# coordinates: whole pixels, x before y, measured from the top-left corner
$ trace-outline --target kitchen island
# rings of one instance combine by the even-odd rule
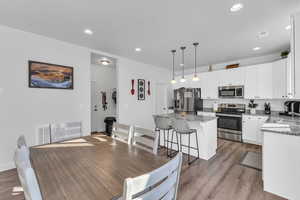
[[[295,200],[300,199],[300,192],[299,188],[300,184],[300,155],[299,157],[300,149],[300,117],[286,117],[282,116],[278,117],[271,116],[262,127],[261,129],[263,133],[263,179],[264,191],[270,192],[288,199]]]
[[[186,119],[191,129],[196,129],[197,131],[198,137],[198,141],[196,139],[195,133],[191,135],[191,145],[192,147],[196,147],[197,141],[199,146],[199,156],[201,159],[208,160],[213,157],[216,153],[217,147],[217,117],[192,115],[190,114],[184,115],[173,113],[172,114],[168,114],[160,115],[158,116],[167,117],[172,119],[181,118]],[[182,144],[188,144],[188,136],[186,135],[182,135]],[[190,154],[193,156],[197,156],[197,151],[192,149],[191,148]],[[188,152],[187,148],[186,147],[182,147],[182,152],[187,154]],[[161,137],[160,145],[164,146],[164,139],[165,138]],[[173,144],[172,148],[173,150],[177,150],[177,145]],[[169,135],[171,139],[171,130],[169,134]],[[174,142],[176,142],[176,137],[174,137]],[[170,144],[169,147],[170,149]]]

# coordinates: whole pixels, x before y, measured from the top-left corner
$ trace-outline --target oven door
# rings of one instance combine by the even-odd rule
[[[217,114],[218,118],[218,128],[219,130],[223,130],[229,132],[231,132],[235,134],[242,134],[242,118],[239,114],[238,116],[234,115],[221,114]]]
[[[219,88],[219,98],[234,98],[236,96],[236,92],[235,88]]]

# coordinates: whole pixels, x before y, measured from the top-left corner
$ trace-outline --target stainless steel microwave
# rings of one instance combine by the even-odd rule
[[[218,88],[218,92],[219,98],[244,98],[244,86],[223,86]]]

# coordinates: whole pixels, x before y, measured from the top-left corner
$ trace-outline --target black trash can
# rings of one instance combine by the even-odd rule
[[[116,118],[114,117],[107,117],[104,119],[105,127],[105,131],[107,136],[111,136],[113,127],[113,123],[116,122]]]

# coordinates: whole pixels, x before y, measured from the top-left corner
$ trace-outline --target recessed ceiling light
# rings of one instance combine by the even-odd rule
[[[286,30],[290,30],[292,27],[293,26],[289,25],[285,27]]]
[[[239,11],[244,7],[242,3],[237,3],[233,5],[230,9],[231,12],[235,12]]]
[[[269,36],[269,32],[265,31],[261,31],[263,32],[259,32],[258,37],[258,39],[261,39]]]
[[[89,29],[86,29],[85,28],[84,33],[88,35],[92,35],[93,33],[93,31]]]
[[[101,64],[106,66],[112,63],[111,62],[111,61],[106,58],[103,58],[98,61],[100,65]]]
[[[256,51],[261,50],[261,47],[255,47],[254,46],[253,51]]]
[[[141,52],[143,50],[140,48],[135,48],[136,53],[137,52]]]

